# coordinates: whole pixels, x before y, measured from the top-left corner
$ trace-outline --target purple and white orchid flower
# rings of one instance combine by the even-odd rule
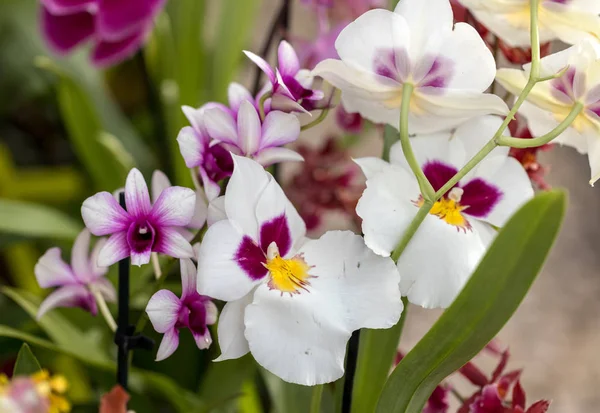
[[[42,6],[41,20],[44,37],[51,48],[60,54],[66,54],[82,43],[89,41],[93,44],[91,59],[96,66],[103,67],[113,65],[126,59],[141,47],[153,27],[155,17],[162,9],[167,0],[41,0]]]
[[[286,41],[281,41],[278,50],[278,67],[274,68],[266,61],[261,57],[249,51],[243,51],[268,77],[270,84],[270,91],[272,94],[270,101],[270,106],[272,110],[280,110],[286,112],[298,111],[301,112],[307,112],[316,108],[316,102],[324,98],[324,93],[320,90],[316,90],[312,89],[313,78],[309,70],[301,69],[298,57],[292,46]]]
[[[134,168],[128,175],[125,187],[125,201],[127,210],[123,209],[110,192],[101,192],[86,199],[81,208],[82,217],[88,229],[96,236],[111,235],[98,255],[98,265],[109,266],[130,255],[132,264],[140,266],[148,263],[152,252],[162,253],[177,258],[192,258],[194,253],[191,245],[179,231],[180,227],[188,226],[194,214],[196,199],[194,190],[177,186],[164,189],[152,205],[146,183],[140,171]]]
[[[179,329],[186,328],[190,330],[199,349],[206,349],[211,345],[212,339],[207,326],[217,322],[217,308],[210,298],[196,293],[196,268],[191,260],[183,258],[180,262],[182,289],[182,294],[180,298],[168,290],[164,289],[157,292],[151,297],[146,308],[148,316],[155,330],[164,335],[158,350],[156,360],[161,361],[173,354],[179,345]]]
[[[198,292],[228,302],[223,309],[218,326],[218,338],[222,354],[218,360],[236,359],[250,351],[259,364],[286,381],[308,386],[334,381],[343,375],[346,344],[353,331],[360,328],[389,328],[397,323],[403,308],[398,285],[400,277],[391,259],[377,256],[366,247],[361,237],[348,231],[330,231],[317,240],[305,239],[305,224],[274,178],[257,163],[247,158],[233,155],[234,169],[224,197],[225,218],[210,226],[198,251]]]
[[[59,307],[79,307],[95,316],[98,311],[94,292],[101,294],[106,301],[115,301],[116,295],[114,287],[104,276],[108,269],[97,265],[97,258],[106,241],[102,239],[98,240],[90,255],[89,248],[91,235],[88,230],[83,230],[76,239],[72,249],[70,266],[62,260],[60,248],[55,247],[48,250],[39,259],[34,268],[34,272],[39,285],[43,288],[59,287],[44,299],[39,308],[37,315],[38,319],[51,309]]]

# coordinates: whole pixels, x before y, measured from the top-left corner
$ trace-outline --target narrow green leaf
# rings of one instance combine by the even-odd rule
[[[248,61],[241,50],[248,48],[254,21],[261,4],[260,0],[222,0],[221,4],[218,31],[215,38],[217,43],[213,46],[212,86],[212,94],[210,98],[225,102],[228,84],[234,79],[242,61]]]
[[[538,195],[522,207],[501,230],[477,269],[460,294],[432,328],[399,364],[386,383],[377,407],[377,413],[420,413],[429,396],[438,384],[447,376],[458,369],[475,356],[499,331],[518,307],[540,270],[559,231],[566,206],[566,195],[561,191],[552,191]]]
[[[0,233],[5,233],[32,237],[65,239],[70,240],[75,238],[81,230],[81,225],[62,212],[43,205],[5,199],[0,199]]]
[[[354,380],[352,408],[353,413],[371,412],[375,409],[381,391],[392,367],[397,351],[400,338],[406,317],[408,302],[403,297],[404,311],[400,320],[395,326],[389,329],[363,329],[361,332],[356,372]]]
[[[173,380],[166,376],[155,372],[133,368],[131,372],[130,379],[130,389],[140,394],[148,394],[153,393],[161,396],[172,404],[181,413],[189,413],[203,407],[204,403],[194,394],[178,386]],[[23,341],[33,346],[69,356],[89,366],[102,371],[112,372],[116,371],[116,365],[114,362],[105,360],[91,359],[84,355],[46,340],[4,325],[0,325],[0,337],[4,337],[11,338]]]
[[[28,344],[24,343],[19,351],[13,372],[13,376],[28,376],[38,372],[42,369],[38,361],[32,352]]]
[[[100,346],[97,340],[90,336],[85,334],[82,330],[75,326],[55,311],[51,311],[43,316],[38,322],[39,325],[50,338],[60,346],[70,350],[86,358],[100,362],[107,362],[109,359],[104,350]],[[22,291],[6,287],[1,287],[0,292],[8,297],[24,309],[31,317],[35,319],[40,302],[39,298],[26,291]]]
[[[386,125],[384,131],[383,140],[384,138],[384,145],[382,155],[383,160],[389,161],[391,147],[399,140],[399,133],[396,129],[389,125]]]
[[[121,163],[114,159],[113,155],[99,140],[103,130],[101,120],[93,104],[86,91],[81,84],[55,65],[48,58],[38,58],[36,62],[39,66],[55,73],[59,78],[57,86],[57,97],[62,117],[66,127],[72,146],[82,165],[89,173],[97,188],[112,191],[122,186],[127,172],[123,167]]]

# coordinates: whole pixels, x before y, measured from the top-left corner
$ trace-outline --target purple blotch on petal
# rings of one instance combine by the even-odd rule
[[[435,191],[437,191],[442,188],[444,184],[445,184],[458,172],[456,168],[445,164],[439,161],[428,161],[423,167],[423,171],[425,175],[431,184]]]
[[[138,253],[142,253],[152,249],[154,245],[159,244],[157,239],[158,235],[154,227],[147,221],[144,219],[130,225],[127,235],[127,242],[132,251]]]
[[[398,82],[402,82],[409,76],[411,64],[407,51],[404,49],[381,49],[376,52],[373,64],[373,69],[374,73]]]
[[[275,242],[279,250],[280,256],[285,256],[289,251],[291,247],[291,236],[289,227],[285,213],[265,223],[262,224],[260,231],[260,243],[262,250],[266,252],[269,246],[273,242]]]
[[[266,263],[266,258],[264,253],[258,245],[248,236],[244,236],[234,256],[234,259],[242,270],[253,280],[257,280],[266,276],[268,271],[262,263]]]
[[[479,218],[484,218],[490,214],[493,209],[503,197],[503,194],[500,189],[486,182],[482,179],[478,178],[472,180],[461,188],[464,190],[460,203],[465,208],[464,213],[471,216]]]
[[[453,76],[454,63],[449,59],[439,56],[431,60],[431,65],[423,76],[418,82],[418,86],[424,88],[442,88],[446,87]],[[415,73],[415,77],[419,78],[419,75]]]

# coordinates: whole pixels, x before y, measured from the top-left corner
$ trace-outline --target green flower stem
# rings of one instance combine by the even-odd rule
[[[111,313],[103,296],[97,289],[92,287],[91,291],[96,301],[99,310],[106,322],[110,329],[114,333],[117,329],[117,325],[115,320]]]
[[[261,121],[265,119],[265,110],[264,108],[266,100],[272,97],[272,93],[273,92],[269,91],[262,96],[259,101],[259,112]]]
[[[328,114],[330,109],[329,108],[325,108],[320,112],[319,116],[309,123],[302,126],[301,127],[301,131],[304,131],[316,126],[325,120]]]
[[[402,97],[399,128],[400,134],[400,142],[405,157],[409,165],[419,184],[421,194],[425,200],[432,200],[435,193],[433,188],[424,174],[414,154],[410,141],[408,125],[408,117],[410,110],[410,100],[414,89],[414,85],[409,83],[405,83],[402,88]]]
[[[410,241],[413,237],[417,230],[424,220],[428,214],[435,201],[425,199],[424,202],[419,209],[416,215],[410,223],[402,238],[397,246],[392,253],[391,256],[394,262],[397,262],[399,258]]]
[[[321,409],[321,403],[324,385],[317,385],[313,387],[312,394],[310,413],[320,413]]]
[[[508,146],[516,148],[528,148],[541,146],[547,144],[561,134],[570,126],[583,110],[584,106],[581,102],[577,102],[573,107],[569,114],[557,127],[545,135],[530,139],[524,139],[502,136],[495,141],[500,146]]]

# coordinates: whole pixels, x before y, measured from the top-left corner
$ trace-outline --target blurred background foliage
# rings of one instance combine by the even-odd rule
[[[112,336],[101,320],[83,312],[58,309],[35,322],[37,307],[47,292],[37,286],[33,270],[38,257],[50,246],[59,246],[67,260],[72,242],[82,226],[79,209],[83,199],[100,190],[113,191],[123,185],[127,170],[136,165],[148,178],[154,169],[164,170],[175,184],[186,185],[192,184],[175,139],[180,128],[187,123],[180,110],[181,105],[197,106],[209,100],[224,101],[228,83],[236,77],[245,58],[240,50],[247,48],[256,20],[260,0],[225,0],[208,4],[201,0],[181,0],[170,2],[158,21],[146,48],[128,61],[105,72],[98,71],[89,64],[85,48],[65,58],[49,55],[40,34],[38,22],[39,6],[37,0],[0,0],[0,108],[0,368],[5,373],[11,373],[22,341],[30,342],[42,366],[65,375],[70,383],[68,397],[74,404],[74,412],[96,412],[100,395],[108,391],[115,383],[114,370]],[[273,376],[258,371],[248,357],[226,363],[208,363],[217,356],[215,345],[208,351],[198,352],[191,337],[184,337],[178,351],[165,362],[154,363],[155,352],[136,351],[131,381],[132,401],[129,408],[141,412],[259,411],[260,406],[282,412],[307,411],[301,404],[287,405],[286,395],[306,391],[302,387],[288,385]],[[133,267],[132,272],[132,321],[139,318],[153,290],[150,269]],[[180,288],[177,276],[172,278],[168,287],[176,292]],[[270,389],[281,395],[271,402],[265,395]],[[159,337],[147,324],[145,333],[158,341]],[[325,403],[332,407],[333,401],[328,392]],[[113,268],[108,276],[114,283],[116,274]]]

